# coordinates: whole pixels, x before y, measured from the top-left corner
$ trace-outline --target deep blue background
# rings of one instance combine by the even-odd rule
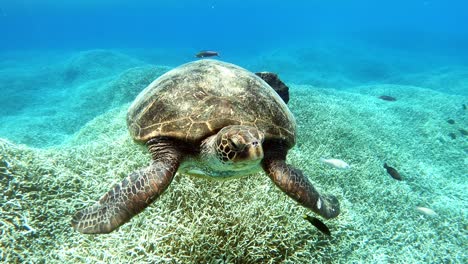
[[[0,50],[13,49],[61,48],[65,49],[114,48],[171,48],[212,49],[222,50],[231,49],[253,51],[267,47],[275,47],[297,43],[311,42],[325,38],[345,39],[349,38],[362,39],[383,45],[402,48],[434,48],[452,52],[465,52],[468,41],[468,1],[441,0],[433,1],[383,1],[367,0],[347,1],[341,0],[267,1],[263,0],[251,1],[186,1],[112,0],[96,1],[73,1],[51,0],[0,0]]]
[[[222,60],[235,63],[252,71],[271,71],[279,74],[287,84],[304,84],[323,88],[348,89],[365,85],[391,84],[416,86],[456,95],[467,96],[468,68],[468,5],[462,1],[440,0],[435,1],[321,0],[288,1],[268,0],[247,1],[155,0],[0,0],[0,136],[28,145],[42,147],[60,144],[93,118],[118,105],[131,102],[138,93],[157,76],[155,65],[174,67],[195,59],[193,55],[204,48],[220,51]],[[122,74],[132,67],[133,76]]]

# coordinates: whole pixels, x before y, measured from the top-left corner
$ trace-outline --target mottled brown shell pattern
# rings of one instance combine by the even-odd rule
[[[141,92],[130,107],[127,116],[127,122],[131,136],[137,141],[143,143],[154,137],[163,136],[172,137],[193,144],[198,144],[205,138],[216,133],[222,128],[229,125],[247,125],[256,127],[265,134],[265,139],[278,139],[286,143],[289,148],[295,144],[296,123],[292,114],[282,100],[270,86],[256,75],[238,66],[216,60],[205,59],[185,64],[166,73],[157,79]]]

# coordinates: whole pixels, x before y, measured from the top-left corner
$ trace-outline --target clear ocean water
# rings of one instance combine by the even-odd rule
[[[373,1],[368,0],[250,1],[155,1],[103,0],[99,1],[1,0],[0,5],[0,252],[0,261],[7,263],[374,263],[468,263],[468,225],[468,117],[468,2],[455,0]],[[233,181],[214,182],[178,174],[161,198],[117,231],[107,235],[84,235],[72,229],[70,222],[76,211],[90,205],[131,172],[147,165],[151,158],[147,151],[133,142],[127,131],[125,117],[129,105],[146,86],[166,72],[182,64],[199,59],[194,55],[203,50],[214,50],[221,55],[215,59],[236,64],[252,72],[268,71],[276,73],[289,88],[289,108],[297,120],[297,144],[288,154],[288,163],[301,169],[318,190],[335,195],[342,206],[338,218],[327,220],[318,216],[331,230],[332,236],[325,235],[304,219],[303,214],[315,215],[282,193],[263,172]],[[324,165],[321,158],[339,159],[351,165],[346,171]],[[394,167],[402,177],[401,182],[392,178],[383,166],[384,162]]]

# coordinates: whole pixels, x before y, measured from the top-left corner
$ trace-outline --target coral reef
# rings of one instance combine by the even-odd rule
[[[72,230],[70,222],[73,213],[94,201],[129,172],[148,163],[150,158],[146,150],[132,142],[125,126],[126,104],[107,111],[90,121],[64,143],[48,149],[33,148],[0,140],[0,260],[6,262],[61,263],[116,263],[133,262],[168,263],[275,263],[346,262],[363,263],[467,262],[467,222],[466,141],[450,140],[446,133],[454,127],[445,121],[449,115],[461,123],[467,123],[459,105],[467,99],[417,87],[389,85],[355,87],[344,91],[301,85],[290,85],[291,98],[290,107],[296,116],[299,128],[298,145],[290,152],[289,161],[303,170],[319,188],[338,195],[342,205],[342,214],[336,219],[325,222],[333,234],[330,238],[313,227],[301,217],[309,212],[287,197],[262,173],[231,181],[211,181],[179,175],[160,199],[130,222],[111,234],[97,236],[83,235]],[[331,156],[347,161],[351,166],[350,170],[340,171],[321,165],[319,158]],[[396,181],[388,176],[382,166],[388,160],[398,167],[405,181]],[[375,97],[389,91],[400,99],[391,104]],[[415,211],[416,206],[432,208],[438,217],[428,217]]]

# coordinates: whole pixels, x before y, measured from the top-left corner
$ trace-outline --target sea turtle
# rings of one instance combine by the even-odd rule
[[[263,169],[280,189],[303,206],[326,218],[336,217],[340,212],[338,200],[333,196],[321,195],[313,186],[302,172],[285,163],[287,152],[296,143],[296,121],[286,105],[269,85],[258,76],[238,66],[216,60],[205,59],[182,65],[160,76],[139,94],[128,110],[127,123],[131,135],[136,142],[145,144],[152,155],[152,161],[148,167],[130,173],[121,183],[116,185],[95,204],[78,212],[73,216],[72,223],[73,228],[83,233],[109,233],[128,221],[134,216],[142,211],[160,196],[170,184],[176,172],[216,179],[224,179],[248,175]]]

